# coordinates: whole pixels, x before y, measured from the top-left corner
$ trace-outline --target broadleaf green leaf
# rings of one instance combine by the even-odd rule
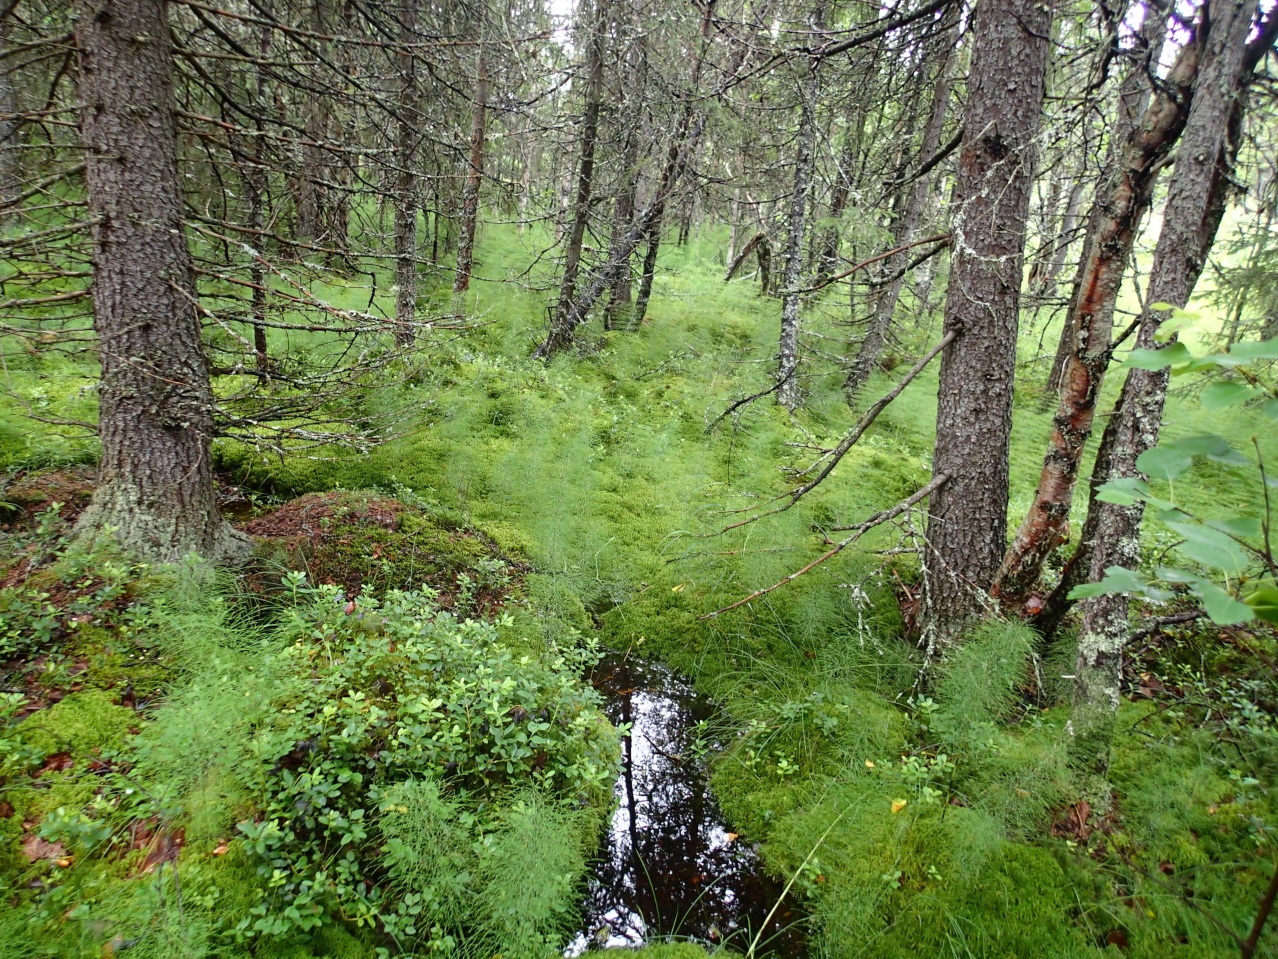
[[[1163,444],[1147,450],[1137,458],[1137,467],[1154,478],[1173,479],[1179,476],[1192,465],[1192,455],[1177,449],[1169,444]]]
[[[1178,342],[1159,349],[1133,349],[1129,354],[1123,365],[1129,368],[1134,368],[1155,371],[1171,366],[1188,362],[1194,358],[1188,349],[1183,343]]]
[[[1205,410],[1215,412],[1235,406],[1245,402],[1257,395],[1257,391],[1252,387],[1242,384],[1224,381],[1208,384],[1202,395],[1202,405]]]
[[[1235,537],[1244,538],[1258,537],[1262,535],[1262,525],[1259,519],[1252,517],[1227,517],[1216,519],[1210,519],[1203,521],[1210,527]]]
[[[1249,563],[1249,556],[1242,547],[1223,532],[1199,524],[1187,522],[1170,522],[1167,526],[1184,537],[1185,541],[1178,548],[1183,555],[1205,566],[1233,575],[1241,574]]]
[[[1258,618],[1270,624],[1278,625],[1278,585],[1266,582],[1261,584],[1245,598],[1245,602],[1253,611]]]
[[[1107,482],[1100,487],[1096,497],[1103,502],[1127,506],[1136,504],[1149,498],[1150,490],[1147,483],[1139,477],[1125,477]]]
[[[1230,358],[1249,363],[1259,360],[1271,360],[1278,359],[1278,337],[1267,340],[1235,343],[1229,351]]]
[[[1192,583],[1202,578],[1197,575],[1181,569],[1168,567],[1157,567],[1156,574],[1159,579],[1166,582],[1178,584],[1185,584]]]
[[[1191,436],[1159,444],[1155,449],[1162,448],[1187,454],[1191,456],[1204,455],[1217,462],[1229,465],[1251,465],[1250,461],[1238,451],[1220,434],[1204,434]]]
[[[1114,566],[1106,569],[1104,578],[1099,582],[1079,585],[1070,591],[1069,599],[1081,599],[1110,594],[1129,593],[1160,601],[1171,598],[1174,594],[1168,591],[1152,586],[1146,578],[1138,572],[1122,567]]]
[[[1252,608],[1236,599],[1223,589],[1209,581],[1201,579],[1191,586],[1192,591],[1198,596],[1212,622],[1218,625],[1233,625],[1251,620],[1256,615]]]

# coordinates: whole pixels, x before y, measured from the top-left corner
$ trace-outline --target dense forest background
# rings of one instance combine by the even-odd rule
[[[529,957],[564,954],[629,743],[585,678],[604,649],[676,668],[719,705],[692,747],[734,832],[780,881],[810,956],[1263,956],[1277,949],[1278,559],[1272,536],[1278,455],[1278,176],[1273,3],[761,0],[393,0],[0,0],[0,841],[0,956]],[[643,956],[794,955],[755,928],[654,934]]]

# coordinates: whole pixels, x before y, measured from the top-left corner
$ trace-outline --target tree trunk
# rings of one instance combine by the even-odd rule
[[[825,281],[836,269],[842,240],[842,231],[840,223],[850,197],[853,173],[856,157],[856,141],[848,134],[840,151],[834,174],[829,214],[832,223],[823,233],[820,245],[815,285],[824,285]],[[860,123],[864,123],[864,110],[860,109]]]
[[[782,305],[777,378],[779,384],[777,402],[792,412],[801,404],[801,392],[798,379],[801,293],[799,288],[802,265],[803,242],[807,229],[807,210],[809,190],[813,171],[816,128],[815,112],[820,80],[819,61],[813,60],[806,65],[807,74],[801,86],[800,124],[797,138],[793,183],[789,206],[784,266],[782,276]],[[818,23],[821,19],[819,11],[813,19]]]
[[[20,192],[21,174],[21,152],[20,133],[21,125],[18,115],[18,100],[16,92],[14,57],[0,59],[0,225],[2,225],[7,214],[17,211],[6,211],[3,205]],[[0,18],[0,52],[6,52],[9,46],[8,32],[9,26],[7,18]]]
[[[708,118],[706,110],[697,111],[699,81],[714,14],[714,1],[710,0],[704,7],[701,25],[701,49],[692,66],[688,95],[677,125],[667,148],[666,161],[652,196],[644,208],[635,218],[623,242],[593,274],[589,284],[572,301],[566,313],[553,319],[545,339],[533,352],[533,356],[545,359],[570,345],[577,327],[586,320],[592,307],[615,280],[617,270],[628,266],[630,257],[655,224],[660,224],[665,204],[686,169],[696,145],[705,128]],[[732,77],[740,63],[727,73]]]
[[[1073,184],[1068,195],[1057,236],[1051,251],[1051,255],[1043,272],[1038,278],[1037,285],[1033,292],[1036,297],[1043,299],[1053,296],[1056,291],[1057,281],[1064,267],[1072,243],[1085,184],[1081,169],[1076,172]]]
[[[249,223],[257,255],[253,257],[250,268],[250,282],[252,286],[252,305],[254,351],[257,369],[261,372],[268,372],[270,364],[266,322],[268,280],[263,267],[266,240],[263,215],[268,181],[268,172],[264,156],[265,129],[261,117],[265,115],[266,103],[265,71],[263,66],[268,60],[271,43],[271,28],[262,25],[259,37],[259,52],[262,60],[255,66],[253,99],[255,104],[253,165],[246,184],[249,194]]]
[[[325,174],[329,159],[321,144],[328,142],[328,112],[324,99],[316,90],[306,93],[305,120],[305,140],[301,148],[302,167],[297,187],[297,218],[296,231],[298,239],[308,242],[323,240],[323,227],[326,216],[325,206],[326,190],[321,181]],[[313,0],[312,8],[313,26],[322,59],[328,59],[331,11],[330,5],[334,0]]]
[[[878,364],[906,278],[906,269],[911,253],[907,251],[887,259],[882,266],[883,276],[892,277],[876,296],[868,329],[857,356],[844,382],[844,389],[849,405],[855,405],[861,391]],[[927,121],[919,148],[919,159],[924,160],[934,155],[939,147],[951,91],[951,68],[953,45],[948,45],[939,64]],[[925,202],[931,193],[931,176],[919,177],[909,186],[892,245],[901,246],[912,240],[923,218]]]
[[[416,169],[417,84],[415,69],[416,58],[411,46],[416,36],[416,0],[404,0],[399,12],[399,32],[402,47],[398,55],[400,74],[400,93],[394,155],[395,172],[394,195],[394,238],[397,289],[395,313],[397,343],[410,346],[415,337],[417,301],[417,233],[418,195]]]
[[[183,216],[177,169],[171,43],[164,0],[79,0],[76,21],[81,132],[86,151],[85,181],[93,244],[93,296],[101,369],[99,393],[101,452],[95,496],[77,524],[78,534],[109,530],[126,548],[167,562],[193,552],[216,561],[235,558],[248,544],[220,517],[215,502],[210,456],[214,401],[202,341],[191,259],[183,236]]]
[[[1133,139],[1141,133],[1136,124],[1147,116],[1153,122],[1172,120],[1179,124],[1172,139],[1179,136],[1192,91],[1193,71],[1197,68],[1196,47],[1190,60],[1183,48],[1168,76],[1173,90],[1161,89],[1158,109],[1150,111],[1149,105],[1152,91],[1149,77],[1156,72],[1167,35],[1168,19],[1157,7],[1150,6],[1139,34],[1141,41],[1136,63],[1130,64],[1119,88],[1117,99],[1117,120],[1106,148],[1103,170],[1114,171],[1130,151]],[[1065,368],[1077,338],[1075,326],[1077,299],[1085,285],[1085,275],[1095,259],[1097,236],[1112,218],[1102,203],[1094,201],[1088,217],[1072,289],[1071,300],[1046,385],[1049,394],[1060,391],[1064,382]],[[1097,187],[1098,198],[1116,185],[1114,180],[1106,178]],[[1123,260],[1117,264],[1119,286],[1127,261]],[[1158,168],[1151,172],[1156,178]]]
[[[440,261],[440,229],[442,210],[442,178],[436,174],[432,179],[430,192],[434,208],[429,213],[429,219],[431,226],[431,266],[438,268]]]
[[[1064,541],[1081,459],[1092,428],[1096,404],[1110,356],[1114,311],[1126,267],[1142,220],[1151,203],[1157,176],[1183,129],[1201,52],[1195,42],[1183,46],[1171,73],[1138,126],[1129,124],[1129,140],[1116,154],[1117,167],[1107,177],[1099,192],[1088,254],[1080,270],[1065,323],[1074,334],[1064,367],[1059,402],[1034,501],[1001,563],[992,592],[1009,612],[1020,613],[1038,582],[1047,558]]]
[[[608,22],[608,14],[605,0],[595,0],[595,16],[591,31],[588,58],[588,76],[585,105],[582,120],[581,146],[572,222],[565,251],[564,272],[554,320],[561,323],[572,308],[585,233],[589,221],[603,78],[604,45]]]
[[[640,276],[639,289],[629,326],[630,330],[637,330],[644,322],[651,296],[662,235],[661,215],[659,210],[648,230],[646,248]]]
[[[951,477],[931,500],[925,556],[925,633],[929,648],[954,641],[967,623],[979,615],[1005,547],[1010,427],[1025,231],[1050,44],[1051,7],[1028,0],[991,0],[977,8],[972,31],[974,46],[956,193],[952,257],[944,329],[957,335],[942,357],[932,475]]]
[[[640,119],[647,76],[647,54],[645,34],[642,30],[635,35],[632,10],[629,18],[617,28],[628,48],[626,78],[621,97],[629,119],[625,127],[620,188],[615,201],[609,249],[609,259],[625,260],[625,267],[618,267],[609,294],[609,300],[605,314],[606,329],[633,329],[632,316],[632,273],[629,255],[623,255],[625,241],[635,215],[639,178],[639,160],[642,131]]]
[[[638,162],[639,136],[637,130],[630,130],[627,136],[623,156],[622,186],[615,202],[610,247],[610,258],[620,258],[629,229],[634,217],[638,182]],[[627,255],[625,268],[617,270],[610,292],[605,318],[605,326],[609,329],[631,329],[631,305],[632,281],[629,257]]]
[[[1185,307],[1201,273],[1224,212],[1241,137],[1246,91],[1254,63],[1249,66],[1247,38],[1252,29],[1254,7],[1249,0],[1210,0],[1204,21],[1207,32],[1198,79],[1169,189],[1138,336],[1139,348],[1161,349],[1154,335],[1167,314],[1150,308],[1154,303]],[[1122,655],[1130,629],[1126,594],[1085,599],[1075,672],[1071,748],[1073,760],[1084,771],[1106,773],[1119,695]],[[1110,428],[1112,438],[1106,480],[1138,476],[1137,458],[1158,442],[1169,374],[1167,368],[1155,371],[1132,369],[1127,376]],[[1144,505],[1124,506],[1093,500],[1098,513],[1089,565],[1091,582],[1100,581],[1109,567],[1137,568],[1139,564],[1139,535]],[[1277,12],[1271,14],[1270,27],[1278,23]],[[1271,31],[1266,45],[1272,45],[1276,31]]]
[[[357,156],[345,151],[348,129],[353,123],[353,117],[347,107],[348,78],[354,74],[354,65],[348,44],[338,44],[336,48],[336,62],[342,69],[342,76],[336,79],[340,92],[336,98],[329,97],[328,118],[331,125],[330,141],[338,145],[336,155],[330,152],[331,184],[325,186],[325,201],[323,205],[325,239],[327,246],[326,263],[330,270],[339,271],[350,266],[350,186],[354,177]],[[337,29],[340,36],[351,36],[353,15],[351,0],[345,0]]]
[[[486,30],[480,30],[480,40],[476,54],[476,82],[470,141],[468,172],[461,198],[460,238],[458,243],[457,266],[453,289],[455,296],[467,292],[470,283],[478,218],[480,190],[484,171],[484,156],[489,82],[485,49]]]

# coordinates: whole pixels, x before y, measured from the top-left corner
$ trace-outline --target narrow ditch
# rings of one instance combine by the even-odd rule
[[[583,923],[564,954],[575,958],[593,949],[623,947],[676,940],[728,946],[743,954],[758,933],[757,956],[800,959],[806,955],[803,927],[804,916],[783,893],[783,885],[765,875],[754,849],[731,832],[708,786],[705,753],[716,751],[723,744],[705,740],[705,724],[715,716],[715,706],[679,677],[655,663],[620,654],[607,654],[594,669],[589,679],[603,697],[610,721],[631,726],[623,742],[623,768],[614,788],[619,804],[601,842],[581,910]]]

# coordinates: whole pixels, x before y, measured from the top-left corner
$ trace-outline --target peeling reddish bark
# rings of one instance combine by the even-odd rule
[[[1110,357],[1114,309],[1140,223],[1151,204],[1158,173],[1183,130],[1199,60],[1198,41],[1183,47],[1165,84],[1161,86],[1122,153],[1122,166],[1110,176],[1100,207],[1102,217],[1084,267],[1078,277],[1066,323],[1074,334],[1063,373],[1058,405],[1036,495],[1026,517],[1002,561],[991,592],[1008,612],[1022,612],[1041,576],[1047,558],[1068,536],[1068,520],[1084,447],[1092,431],[1096,405]]]

